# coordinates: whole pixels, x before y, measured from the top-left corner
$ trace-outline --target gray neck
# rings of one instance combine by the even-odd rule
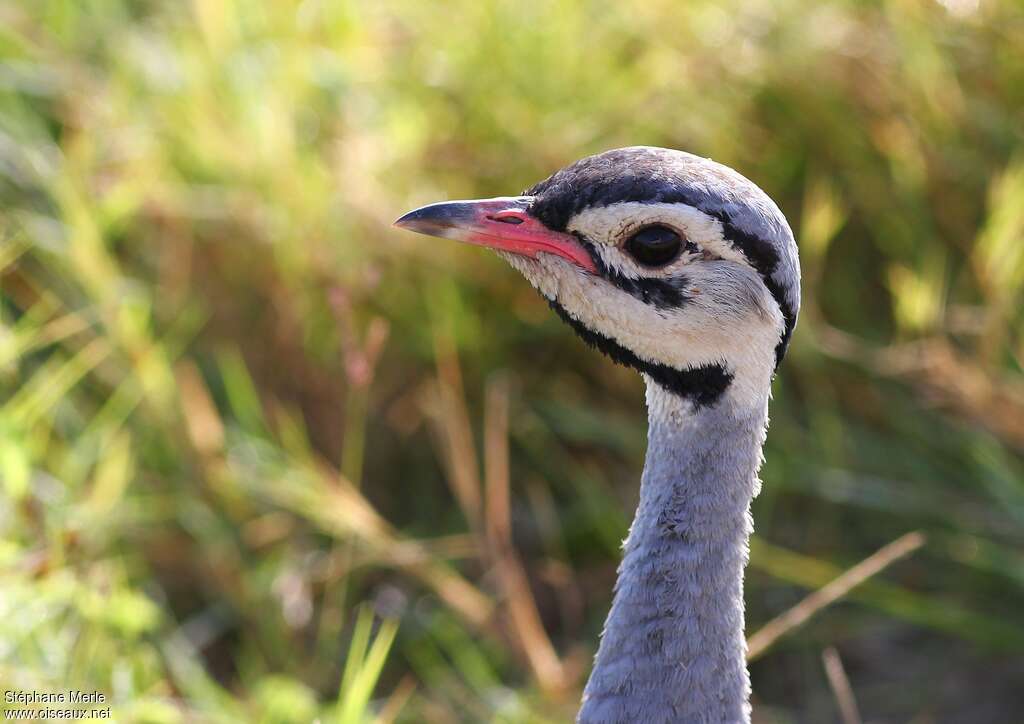
[[[767,396],[752,409],[738,409],[728,395],[713,407],[693,412],[690,405],[648,381],[649,440],[638,508],[625,545],[614,597],[578,720],[582,722],[749,722],[749,679],[745,662],[743,570],[748,558],[748,539],[752,529],[750,504],[759,487],[757,476],[767,421]]]

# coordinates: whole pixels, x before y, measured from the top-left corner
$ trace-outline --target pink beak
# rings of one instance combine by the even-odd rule
[[[534,258],[540,253],[552,254],[568,260],[589,273],[597,273],[597,268],[592,257],[576,238],[569,234],[553,231],[527,213],[533,199],[529,197],[499,197],[490,199],[455,201],[436,203],[421,207],[404,215],[393,224],[397,227],[428,235],[447,238]]]

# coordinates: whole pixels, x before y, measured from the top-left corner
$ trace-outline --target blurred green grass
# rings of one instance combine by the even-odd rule
[[[802,249],[805,303],[793,346],[776,385],[747,594],[750,631],[906,530],[924,530],[928,545],[785,637],[751,666],[759,722],[833,721],[837,714],[819,656],[830,645],[840,652],[864,716],[873,721],[1006,722],[1024,675],[1024,77],[1024,10],[1015,1],[712,2],[416,2],[43,0],[0,4],[0,680],[6,690],[104,690],[122,721],[564,721],[571,717],[607,605],[642,461],[645,427],[640,380],[584,349],[510,269],[483,253],[390,231],[389,221],[416,204],[444,198],[512,194],[583,154],[634,143],[680,147],[732,165],[766,189],[787,213]]]

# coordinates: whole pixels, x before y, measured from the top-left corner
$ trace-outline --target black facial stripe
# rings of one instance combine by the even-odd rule
[[[647,362],[612,339],[590,329],[573,317],[556,301],[548,299],[549,305],[585,342],[608,356],[616,363],[633,368],[647,375],[666,390],[692,402],[695,410],[715,404],[730,385],[734,376],[721,365],[712,364],[686,370],[677,369],[663,364]]]
[[[733,225],[724,214],[717,213],[708,214],[719,220],[723,227],[723,237],[740,251],[751,265],[760,275],[764,284],[778,305],[784,318],[784,329],[775,350],[776,364],[777,369],[785,354],[796,322],[795,316],[791,307],[786,300],[783,291],[771,276],[778,264],[778,253],[767,243],[754,236],[742,231]]]
[[[779,341],[775,349],[776,362],[775,367],[777,369],[787,350],[795,325],[796,319],[791,306],[787,302],[781,289],[773,279],[762,274],[763,280],[768,290],[779,306],[784,318],[784,328]]]
[[[595,190],[605,193],[586,193],[579,188],[575,194],[559,193],[551,195],[546,185],[557,178],[557,174],[550,179],[527,190],[524,194],[538,197],[528,212],[553,230],[564,231],[570,219],[585,208],[606,206],[622,202],[654,203],[684,203],[718,220],[722,225],[724,239],[741,252],[758,273],[783,314],[784,328],[775,350],[776,369],[786,352],[796,321],[792,308],[787,302],[781,287],[770,278],[779,262],[777,251],[769,243],[736,227],[725,213],[709,211],[701,207],[699,197],[684,187],[666,187],[662,185],[639,182],[635,179],[627,186],[612,185],[606,188],[599,187]],[[579,234],[573,234],[584,243],[598,267],[614,283],[591,243]]]
[[[646,304],[650,304],[659,309],[677,309],[683,307],[691,298],[684,293],[688,280],[683,274],[670,278],[656,278],[642,277],[635,279],[624,275],[617,270],[607,265],[596,249],[596,244],[578,232],[572,232],[594,261],[600,275],[617,287]]]
[[[688,282],[687,278],[681,275],[667,279],[642,277],[635,279],[623,275],[617,271],[611,270],[606,275],[611,283],[646,304],[650,304],[659,309],[676,309],[682,307],[690,300],[685,293],[684,289]]]

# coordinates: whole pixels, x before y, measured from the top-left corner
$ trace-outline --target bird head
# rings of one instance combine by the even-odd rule
[[[516,197],[434,203],[410,212],[396,221],[396,227],[493,248],[533,284],[557,312],[583,339],[617,361],[640,371],[659,388],[700,409],[730,398],[736,403],[758,405],[766,401],[772,375],[784,356],[797,316],[800,301],[798,252],[790,227],[776,204],[755,184],[728,167],[681,151],[649,147],[629,147],[590,156],[560,170]]]

